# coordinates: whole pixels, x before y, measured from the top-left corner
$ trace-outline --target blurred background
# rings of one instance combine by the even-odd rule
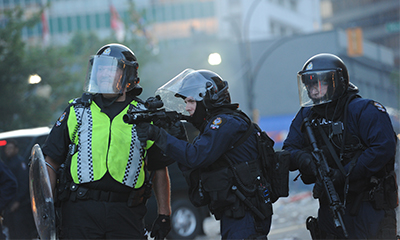
[[[240,103],[240,107],[274,139],[276,148],[280,149],[287,134],[291,121],[299,109],[299,102],[296,75],[308,58],[318,53],[333,53],[344,61],[349,71],[350,79],[360,90],[360,94],[365,98],[371,98],[383,104],[390,114],[396,133],[400,134],[400,74],[400,0],[395,0],[0,0],[0,132],[33,127],[51,126],[63,111],[70,99],[81,96],[89,58],[103,45],[113,42],[121,43],[131,48],[138,58],[140,83],[143,88],[142,99],[153,96],[156,89],[187,68],[212,70],[229,82],[232,101]]]
[[[400,1],[396,0],[0,0],[0,81],[1,85],[0,92],[0,131],[49,125],[53,123],[65,108],[68,100],[81,95],[89,58],[103,45],[112,42],[122,43],[131,48],[138,58],[141,83],[144,89],[142,99],[153,96],[156,89],[187,68],[212,70],[228,81],[233,102],[240,102],[240,108],[251,116],[275,141],[278,149],[286,136],[290,122],[299,108],[296,75],[308,58],[318,53],[327,52],[335,54],[342,58],[349,70],[351,82],[358,86],[363,97],[376,99],[388,108],[397,132],[399,128],[400,8]]]

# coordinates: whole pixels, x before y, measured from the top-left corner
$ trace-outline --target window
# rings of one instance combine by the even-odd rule
[[[74,28],[76,30],[83,30],[84,28],[84,26],[82,26],[82,22],[83,22],[85,21],[83,20],[84,21],[81,20],[81,16],[76,16],[75,19],[76,21],[74,25],[75,25]]]
[[[296,11],[297,11],[298,3],[298,1],[296,0],[289,0],[289,6],[291,10]]]
[[[94,24],[92,22],[92,16],[90,15],[86,15],[85,18],[86,18],[85,22],[86,24],[86,29],[88,30],[92,30],[90,29],[94,28]]]
[[[95,28],[97,29],[101,28],[101,23],[100,14],[95,14]]]
[[[280,26],[279,31],[280,29],[280,36],[285,36],[287,32],[287,30],[284,26]]]
[[[66,27],[67,27],[66,31],[68,32],[72,32],[73,30],[73,23],[71,15],[70,17],[69,15],[66,19],[66,25],[67,23]]]
[[[56,18],[57,30],[59,31],[57,31],[58,33],[62,33],[64,32],[63,27],[63,22],[61,17],[57,17],[59,18]]]
[[[275,29],[276,25],[274,21],[272,19],[270,22],[270,31],[273,36],[275,33]]]

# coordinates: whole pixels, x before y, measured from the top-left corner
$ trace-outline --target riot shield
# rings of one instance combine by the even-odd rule
[[[50,180],[42,151],[39,145],[35,144],[32,149],[31,154],[31,160],[29,172],[29,186],[32,210],[36,226],[40,239],[56,239],[55,211],[51,187]]]

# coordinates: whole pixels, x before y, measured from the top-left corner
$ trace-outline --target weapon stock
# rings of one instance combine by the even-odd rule
[[[153,110],[150,109],[148,110],[137,112],[129,112],[123,116],[123,121],[128,124],[136,124],[142,122],[152,122],[156,125],[162,125],[158,127],[163,127],[163,125],[173,123],[180,120],[188,120],[188,117],[174,111],[165,111],[165,109],[161,109]]]
[[[144,104],[149,110],[139,111],[128,111],[128,113],[123,116],[123,121],[128,124],[136,124],[142,122],[152,122],[160,127],[164,127],[169,124],[174,123],[181,120],[188,120],[189,117],[175,111],[167,111],[159,108],[163,107],[163,102],[158,94],[157,96],[148,98]]]
[[[336,228],[341,228],[346,238],[348,237],[348,234],[344,224],[342,216],[344,213],[345,206],[341,202],[339,196],[334,187],[332,180],[329,176],[330,169],[322,150],[318,148],[316,139],[311,128],[311,124],[308,118],[304,118],[303,124],[305,128],[313,149],[312,153],[314,162],[315,162],[317,169],[317,179],[323,183],[326,194],[329,200],[330,207],[333,217],[334,224]]]

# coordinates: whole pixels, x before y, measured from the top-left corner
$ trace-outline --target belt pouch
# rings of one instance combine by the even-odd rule
[[[143,187],[139,189],[135,189],[131,191],[129,196],[128,201],[127,203],[128,207],[133,207],[137,206],[143,202],[144,198],[143,193],[144,195],[145,188]]]
[[[188,191],[189,198],[192,204],[196,207],[204,206],[210,203],[210,198],[207,192],[205,192],[202,181],[200,177],[200,169],[196,169],[192,170],[184,171],[183,174],[187,183],[189,188]]]
[[[236,197],[233,192],[232,194],[231,187],[233,184],[232,173],[228,168],[224,168],[216,171],[206,172],[201,173],[201,178],[203,182],[204,190],[209,194],[211,202],[210,205],[210,210],[216,210],[222,208],[228,207],[236,201]]]

